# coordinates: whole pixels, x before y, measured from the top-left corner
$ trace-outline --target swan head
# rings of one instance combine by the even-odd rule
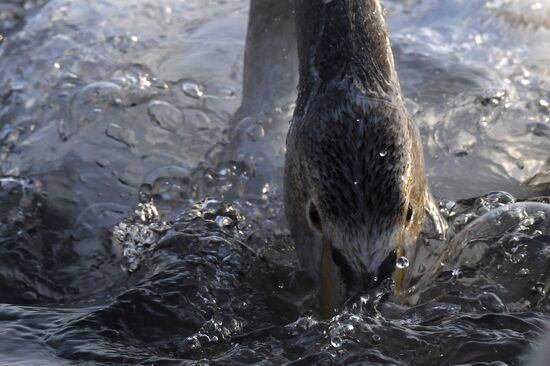
[[[359,89],[340,83],[333,88],[327,88],[321,94],[298,105],[288,134],[285,170],[285,212],[302,267],[319,285],[321,313],[329,316],[349,295],[380,283],[383,279],[393,276],[399,288],[403,284],[403,272],[396,269],[396,260],[402,256],[410,256],[420,231],[426,197],[426,184],[422,151],[419,133],[407,114],[400,97],[369,97]]]

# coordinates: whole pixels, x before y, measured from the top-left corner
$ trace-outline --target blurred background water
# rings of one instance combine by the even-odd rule
[[[294,106],[291,92],[287,101],[265,107],[260,100],[241,101],[244,50],[249,3],[245,0],[96,0],[2,0],[0,8],[0,363],[10,365],[136,364],[175,365],[275,364],[464,365],[522,365],[527,363],[550,319],[550,209],[548,196],[550,176],[550,2],[545,0],[428,0],[384,1],[393,49],[407,105],[422,133],[430,184],[452,231],[447,242],[428,226],[411,269],[419,276],[406,305],[391,296],[391,283],[351,299],[336,317],[320,321],[312,311],[312,287],[297,269],[293,246],[281,213],[281,176],[285,132]],[[253,111],[236,110],[241,104],[262,105]]]

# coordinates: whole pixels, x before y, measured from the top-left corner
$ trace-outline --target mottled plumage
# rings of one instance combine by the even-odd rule
[[[393,264],[398,251],[406,251],[416,242],[424,212],[424,204],[428,197],[420,137],[404,106],[380,6],[378,0],[296,0],[295,5],[300,74],[299,92],[297,105],[288,135],[285,175],[285,203],[287,216],[301,262],[313,278],[320,278],[322,291],[324,271],[333,271],[325,280],[343,282],[332,296],[343,297],[351,291],[358,290],[389,273],[382,263],[393,254]]]

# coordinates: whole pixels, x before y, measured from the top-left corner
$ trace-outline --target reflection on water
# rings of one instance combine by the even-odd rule
[[[414,274],[407,298],[394,298],[392,281],[349,300],[342,311],[330,320],[319,320],[311,309],[314,302],[313,286],[297,269],[293,246],[282,218],[281,179],[286,127],[293,110],[292,97],[265,107],[265,101],[240,100],[248,1],[36,1],[6,0],[0,4],[0,361],[10,365],[75,364],[80,361],[133,364],[347,364],[351,363],[419,365],[483,364],[496,361],[518,366],[527,360],[550,319],[549,238],[550,201],[548,197],[550,136],[550,2],[541,0],[418,0],[385,2],[397,65],[408,107],[422,131],[429,179],[451,231],[446,243],[428,223],[416,257],[398,261]]]

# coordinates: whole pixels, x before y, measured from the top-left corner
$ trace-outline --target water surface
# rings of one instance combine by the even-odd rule
[[[530,0],[418,0],[385,2],[393,49],[407,105],[422,133],[430,184],[451,229],[446,241],[428,223],[412,268],[419,275],[406,301],[392,296],[392,283],[352,298],[335,317],[321,321],[312,310],[312,285],[298,271],[291,240],[282,217],[281,184],[285,129],[293,109],[292,100],[243,116],[239,114],[248,5],[247,0],[26,1],[0,1],[0,364],[13,365],[139,364],[172,365],[280,364],[461,365],[522,365],[529,360],[550,319],[550,201],[548,197],[550,134],[550,2]]]

